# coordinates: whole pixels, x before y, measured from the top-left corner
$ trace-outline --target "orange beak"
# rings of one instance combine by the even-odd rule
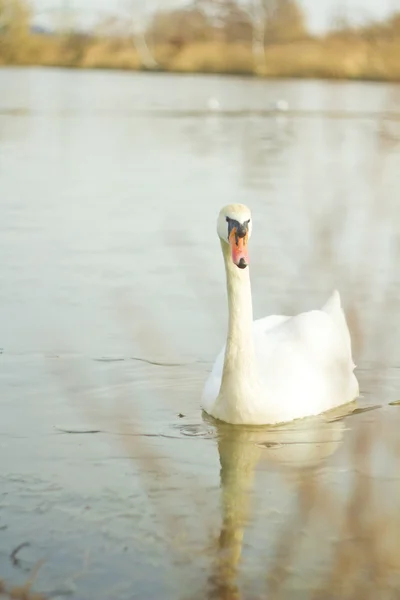
[[[242,237],[237,236],[237,229],[238,228],[234,227],[231,232],[229,236],[229,240],[231,247],[232,255],[232,259],[235,265],[242,269],[246,268],[249,263],[249,259],[247,247],[248,239],[248,232]]]

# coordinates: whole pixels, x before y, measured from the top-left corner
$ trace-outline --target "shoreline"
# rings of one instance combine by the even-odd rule
[[[177,75],[181,77],[206,76],[251,79],[270,81],[322,81],[328,83],[353,83],[400,84],[400,79],[378,78],[359,76],[361,77],[338,76],[334,75],[330,76],[286,75],[261,75],[254,73],[236,73],[223,71],[219,72],[215,71],[187,71],[160,69],[154,69],[140,68],[136,69],[120,67],[96,66],[84,67],[80,66],[57,64],[43,64],[21,63],[15,64],[11,63],[5,64],[0,62],[0,70],[13,69],[39,69],[92,72],[146,74],[153,75]]]
[[[0,67],[45,67],[84,70],[112,70],[134,72],[184,74],[203,74],[223,76],[236,76],[265,79],[315,79],[319,80],[400,83],[400,37],[387,40],[366,40],[361,37],[330,36],[322,38],[308,37],[297,41],[283,42],[267,45],[261,55],[255,57],[250,46],[246,44],[221,42],[189,43],[177,49],[170,45],[158,45],[150,48],[154,65],[147,65],[130,39],[83,37],[76,34],[64,37],[34,34],[27,37],[24,44],[7,51],[6,45],[0,46]]]

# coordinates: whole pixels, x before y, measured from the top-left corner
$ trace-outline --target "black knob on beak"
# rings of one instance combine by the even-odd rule
[[[236,233],[239,238],[243,238],[246,236],[247,230],[247,224],[238,224],[236,231]]]

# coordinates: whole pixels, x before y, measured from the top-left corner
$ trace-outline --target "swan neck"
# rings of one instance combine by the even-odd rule
[[[254,349],[252,328],[253,318],[252,301],[249,268],[239,269],[232,261],[230,248],[228,244],[221,242],[223,251],[226,273],[229,316],[227,341],[222,382],[222,387],[228,378],[234,378],[242,381],[253,374],[254,364]]]

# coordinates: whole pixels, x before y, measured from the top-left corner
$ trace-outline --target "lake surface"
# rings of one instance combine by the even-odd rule
[[[34,587],[54,598],[262,598],[268,589],[273,598],[307,598],[331,564],[332,543],[344,537],[340,524],[361,472],[378,495],[379,515],[394,536],[400,529],[389,512],[400,498],[396,438],[400,423],[400,407],[388,404],[400,399],[400,219],[400,85],[306,81],[265,81],[242,78],[3,68],[0,73],[0,576],[11,584],[23,583],[42,560]],[[204,419],[199,408],[201,388],[225,337],[227,313],[223,264],[215,228],[219,208],[230,202],[244,202],[252,208],[251,272],[255,317],[294,313],[321,306],[334,288],[339,288],[349,321],[361,390],[358,411],[260,431],[220,427]],[[355,513],[367,510],[367,521],[376,517],[366,493],[358,493]],[[280,98],[289,101],[289,111],[280,114],[272,108]],[[315,513],[303,515],[311,485]],[[219,111],[208,110],[208,98],[218,98]]]

